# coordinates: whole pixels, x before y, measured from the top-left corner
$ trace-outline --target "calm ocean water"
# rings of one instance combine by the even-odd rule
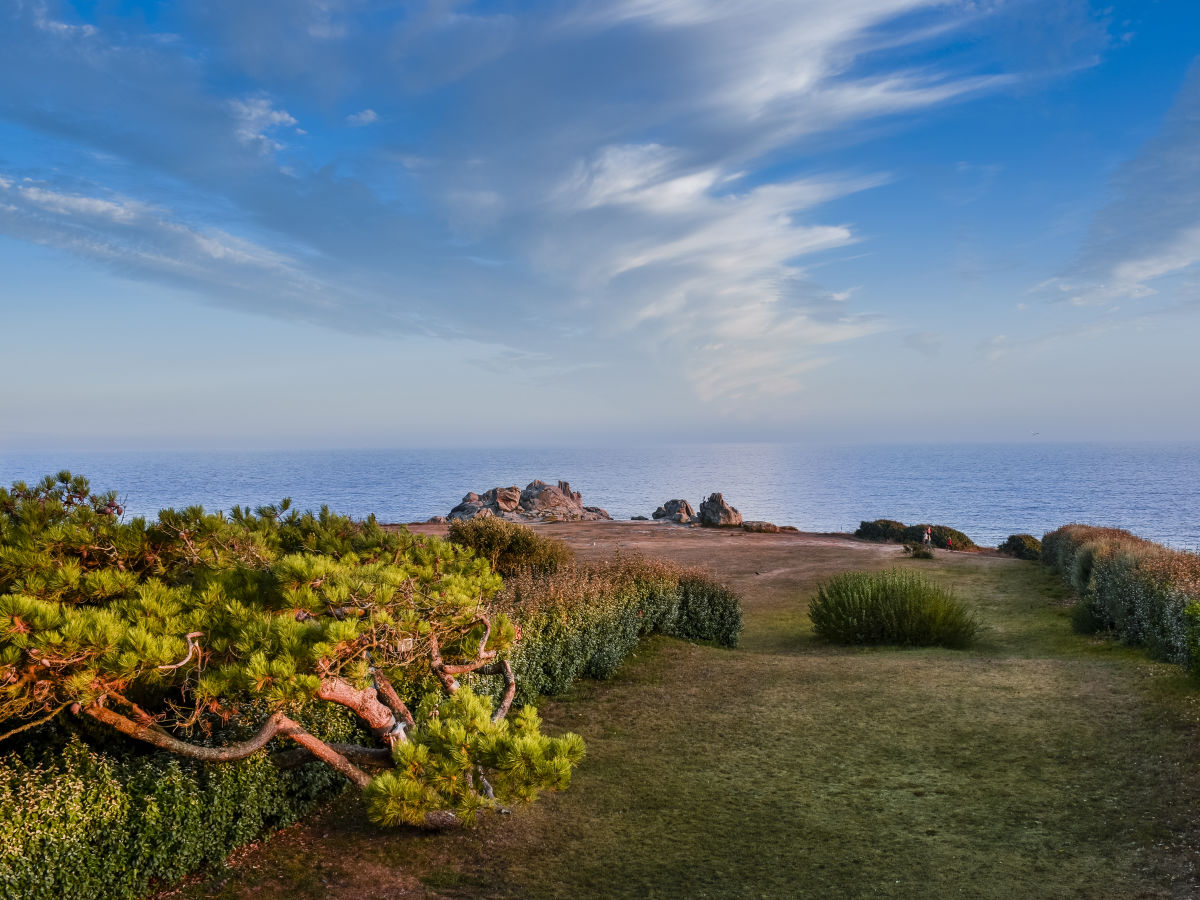
[[[683,496],[695,505],[711,491],[719,491],[749,519],[763,519],[812,531],[851,531],[860,520],[887,517],[909,522],[930,521],[956,526],[981,544],[994,545],[1013,532],[1041,533],[1071,521],[1122,527],[1147,538],[1190,549],[1200,548],[1200,444],[883,445],[838,447],[771,444],[685,445],[628,448],[265,452],[43,453],[0,453],[0,483],[36,479],[64,468],[89,477],[95,489],[118,489],[131,515],[153,515],[162,507],[201,504],[212,510],[273,502],[289,495],[300,509],[325,505],[360,518],[374,512],[384,522],[416,521],[447,512],[469,490],[482,491],[497,485],[524,485],[536,478],[569,480],[587,504],[604,506],[617,519],[649,514],[664,500]]]

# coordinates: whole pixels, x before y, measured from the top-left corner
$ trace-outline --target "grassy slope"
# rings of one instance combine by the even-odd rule
[[[720,556],[694,539],[663,549],[687,562],[704,560],[745,593],[747,629],[740,649],[727,651],[662,639],[653,641],[610,682],[585,684],[542,710],[551,731],[570,728],[588,739],[589,755],[570,790],[474,831],[437,835],[379,831],[365,824],[352,796],[247,856],[227,881],[191,887],[188,896],[251,897],[616,897],[1112,897],[1196,895],[1197,837],[1189,813],[1200,799],[1196,693],[1173,669],[1071,634],[1058,584],[1036,564],[948,553],[921,565],[975,604],[990,630],[976,651],[842,651],[813,642],[804,609],[818,579],[834,571],[891,564],[893,551],[840,543],[804,547],[748,535],[748,543]]]

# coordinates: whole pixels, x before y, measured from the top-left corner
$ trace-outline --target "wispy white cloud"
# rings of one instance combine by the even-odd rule
[[[253,146],[265,153],[282,149],[283,145],[268,134],[280,128],[287,127],[295,128],[298,124],[297,120],[285,110],[275,108],[271,101],[263,95],[241,99],[234,99],[229,102],[229,107],[236,122],[235,133],[238,140],[245,144]]]
[[[356,113],[346,116],[346,123],[353,127],[361,127],[377,123],[381,118],[378,113],[369,108]]]
[[[1200,272],[1200,65],[1196,65],[1180,90],[1158,134],[1115,174],[1111,185],[1109,202],[1096,214],[1076,265],[1061,276],[1047,280],[1033,289],[1051,299],[1080,307],[1106,307],[1125,300],[1143,301],[1161,294],[1170,304],[1174,280]]]
[[[165,210],[118,195],[95,196],[62,191],[50,186],[0,176],[0,233],[67,250],[109,266],[119,274],[158,279],[192,288],[201,285],[224,294],[224,303],[236,303],[268,293],[275,313],[309,319],[311,311],[338,305],[339,293],[309,272],[305,262],[217,228],[196,228],[171,217]]]

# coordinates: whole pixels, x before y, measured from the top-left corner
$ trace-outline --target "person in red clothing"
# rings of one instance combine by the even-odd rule
[[[953,551],[953,541],[952,537],[947,537],[947,548],[949,551]]]

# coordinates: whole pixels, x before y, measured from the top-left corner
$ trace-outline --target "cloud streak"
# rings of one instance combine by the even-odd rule
[[[1169,303],[1173,296],[1174,281],[1198,274],[1200,267],[1200,64],[1194,64],[1164,121],[1159,133],[1113,176],[1108,203],[1096,213],[1075,267],[1037,288],[1055,300],[1079,307],[1108,307],[1126,300],[1144,301],[1162,294]]]

